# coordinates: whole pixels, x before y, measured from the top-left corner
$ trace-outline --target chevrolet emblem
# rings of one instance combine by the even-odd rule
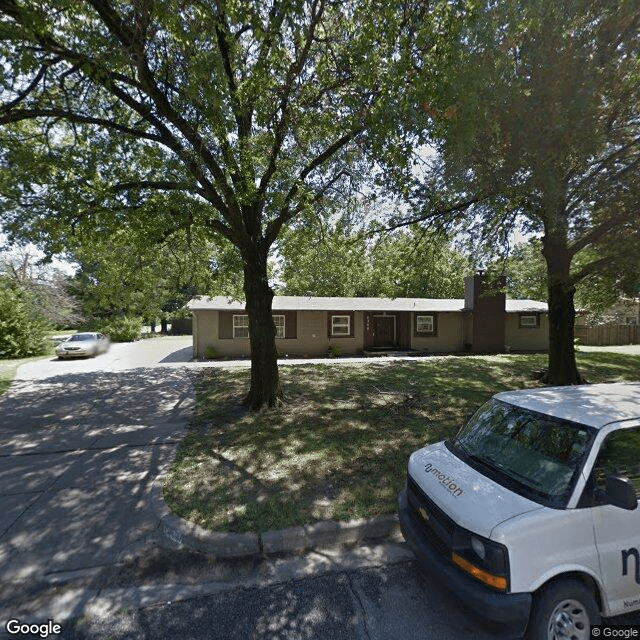
[[[418,509],[419,513],[420,513],[424,520],[428,521],[429,519],[429,515],[425,509],[421,507],[421,508]]]

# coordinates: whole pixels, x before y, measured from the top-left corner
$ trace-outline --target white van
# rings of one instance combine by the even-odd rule
[[[640,610],[640,382],[551,388],[499,393],[479,409],[453,440],[437,443],[414,452],[409,459],[407,486],[399,495],[399,515],[402,532],[424,569],[437,576],[472,609],[501,628],[507,637],[543,640],[590,638],[590,626],[607,617]]]

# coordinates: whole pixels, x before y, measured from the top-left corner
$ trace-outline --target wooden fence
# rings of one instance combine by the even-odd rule
[[[580,339],[581,344],[588,345],[615,345],[640,344],[640,326],[636,325],[598,325],[596,326],[575,326],[575,337]]]

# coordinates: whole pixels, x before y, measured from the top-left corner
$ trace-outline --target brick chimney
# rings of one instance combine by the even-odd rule
[[[506,284],[506,279],[503,275],[493,282],[489,282],[488,276],[482,271],[478,271],[475,275],[465,278],[465,308],[471,311],[472,325],[470,335],[466,338],[471,345],[471,351],[475,353],[501,352],[505,350],[506,295],[504,291]]]

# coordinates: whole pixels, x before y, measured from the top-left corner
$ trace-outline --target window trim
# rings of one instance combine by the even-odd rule
[[[435,325],[434,320],[434,316],[431,314],[422,314],[420,315],[416,315],[416,333],[433,334]],[[429,329],[420,328],[421,320],[425,324],[430,325]]]
[[[413,329],[415,337],[432,337],[437,336],[438,330],[438,314],[434,312],[422,312],[420,313],[414,313]],[[431,318],[432,329],[429,331],[419,330],[418,326],[418,322],[419,318]]]
[[[232,318],[232,333],[233,339],[249,339],[249,318],[248,314],[234,314]],[[246,335],[236,335],[236,329],[246,329]],[[246,324],[236,324],[236,320],[241,318],[246,318]]]
[[[276,339],[282,339],[286,338],[286,314],[273,314],[272,316],[274,323],[276,331],[276,336],[275,334]],[[276,322],[276,318],[282,318],[282,324],[278,325]],[[280,332],[280,328],[282,335],[278,335]]]
[[[540,327],[540,314],[536,313],[519,313],[519,328],[524,329],[536,329]],[[526,318],[532,318],[536,321],[532,324],[523,324],[523,320]]]
[[[330,314],[330,333],[331,337],[343,338],[352,336],[352,318],[350,314],[336,314]],[[342,332],[336,332],[336,324],[335,319],[346,319],[346,333]],[[345,326],[343,322],[337,325],[338,326]]]

